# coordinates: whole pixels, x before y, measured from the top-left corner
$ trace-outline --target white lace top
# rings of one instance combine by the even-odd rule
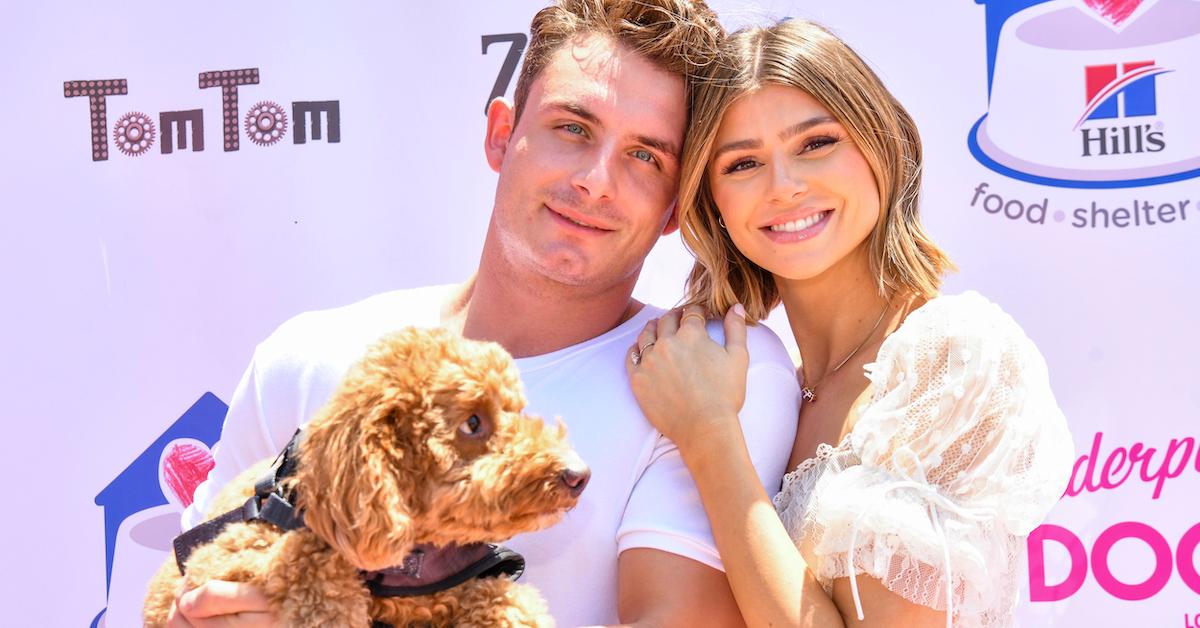
[[[915,311],[883,343],[875,361],[865,367],[871,390],[852,432],[836,447],[822,444],[815,455],[786,476],[773,504],[818,581],[830,592],[834,578],[849,577],[860,617],[856,575],[868,574],[909,601],[947,612],[947,625],[966,627],[1010,626],[1026,557],[1025,537],[1040,523],[1065,489],[1075,454],[1065,419],[1052,394],[1043,357],[1013,319],[978,293],[936,297]]]

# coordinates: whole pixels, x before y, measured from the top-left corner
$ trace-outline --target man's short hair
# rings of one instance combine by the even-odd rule
[[[516,86],[514,120],[519,120],[533,82],[557,50],[566,42],[577,36],[594,34],[613,39],[667,72],[684,76],[690,102],[691,84],[699,69],[713,62],[725,33],[714,12],[701,0],[557,0],[554,4],[539,11],[532,20],[529,45]]]

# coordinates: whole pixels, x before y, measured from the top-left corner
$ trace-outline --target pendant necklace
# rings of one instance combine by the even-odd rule
[[[835,366],[819,380],[810,386],[806,385],[801,387],[801,392],[803,400],[810,403],[815,403],[816,399],[816,389],[821,382],[837,371],[849,361],[867,342],[874,334],[878,328],[890,306],[890,300],[885,305],[873,327],[858,345],[852,350]]]

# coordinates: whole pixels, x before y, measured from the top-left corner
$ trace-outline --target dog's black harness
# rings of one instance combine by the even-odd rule
[[[277,457],[270,471],[255,484],[255,493],[243,505],[195,527],[177,536],[173,542],[176,560],[181,574],[185,573],[185,563],[195,549],[213,540],[230,524],[239,522],[264,521],[286,531],[304,527],[303,514],[294,507],[295,496],[294,491],[289,494],[283,489],[283,481],[294,473],[296,467],[301,430],[297,430],[285,449]]]
[[[452,545],[437,547],[427,544],[418,545],[399,566],[377,571],[360,573],[373,597],[414,597],[440,592],[474,579],[503,576],[515,581],[524,573],[525,560],[519,553],[499,545],[474,543],[467,545]],[[284,490],[284,481],[295,472],[302,430],[297,430],[268,473],[255,484],[255,493],[243,505],[182,533],[174,539],[175,558],[181,574],[185,573],[185,563],[195,549],[213,540],[230,524],[239,522],[262,521],[287,531],[304,527],[303,512],[296,509],[296,492]],[[376,622],[375,627],[387,626],[381,622]]]

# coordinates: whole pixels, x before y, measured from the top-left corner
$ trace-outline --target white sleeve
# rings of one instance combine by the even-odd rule
[[[723,567],[698,491],[674,443],[659,434],[648,463],[634,486],[617,534],[618,553],[634,548],[656,549],[689,558],[722,571]],[[785,470],[796,431],[799,408],[799,389],[792,370],[776,362],[761,362],[750,366],[747,375],[747,397],[740,416],[747,448],[762,485],[770,496],[776,493]],[[712,464],[724,464],[715,459]]]
[[[245,372],[234,393],[224,421],[220,438],[213,451],[214,465],[205,481],[198,485],[194,493],[192,504],[186,508],[182,516],[181,525],[185,531],[207,520],[207,512],[216,494],[235,477],[255,463],[278,453],[286,443],[276,442],[267,427],[262,404],[260,378],[257,369],[257,350],[256,355]]]
[[[1074,458],[1073,445],[1065,419],[1051,392],[1046,366],[1041,354],[1010,317],[988,301],[961,298],[914,311],[868,367],[873,394],[851,436],[853,449],[833,459],[809,493],[811,500],[805,508],[785,509],[781,516],[791,530],[800,530],[797,540],[823,586],[841,577],[869,575],[906,600],[938,610],[954,609],[954,624],[977,625],[971,618],[986,617],[1007,600],[1016,600],[1018,579],[1028,534],[1042,522],[1066,486]]]

